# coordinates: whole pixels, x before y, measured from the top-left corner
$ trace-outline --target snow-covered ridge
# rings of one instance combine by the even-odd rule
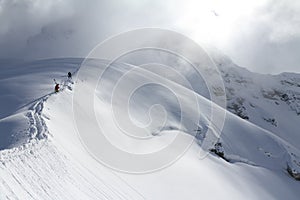
[[[270,185],[270,190],[260,188],[259,198],[265,199],[281,199],[289,192],[289,199],[295,199],[299,195],[298,191],[299,183],[294,181],[288,174],[289,173],[297,178],[300,171],[298,142],[300,137],[295,130],[299,117],[291,106],[298,103],[297,98],[290,99],[289,93],[294,95],[298,92],[297,79],[298,75],[292,74],[284,74],[277,76],[258,75],[237,67],[228,61],[219,63],[222,74],[225,82],[228,101],[228,109],[239,117],[228,112],[224,128],[219,141],[211,151],[227,160],[229,164],[211,154],[201,163],[196,156],[207,129],[211,129],[216,132],[220,131],[207,124],[209,102],[199,95],[200,107],[203,112],[197,131],[198,144],[193,145],[187,156],[183,157],[181,162],[160,173],[137,178],[113,173],[105,168],[98,165],[85,151],[76,135],[75,126],[72,116],[72,84],[59,94],[53,94],[53,78],[64,83],[68,71],[75,72],[82,60],[78,59],[52,59],[23,64],[19,72],[20,66],[11,67],[0,81],[2,90],[9,92],[0,98],[1,103],[10,102],[14,104],[1,113],[0,128],[1,138],[8,139],[1,143],[0,160],[0,199],[67,199],[165,199],[171,196],[175,199],[182,199],[183,193],[178,190],[171,194],[160,190],[167,185],[157,183],[169,183],[171,188],[179,185],[182,190],[191,191],[191,199],[196,199],[200,196],[199,188],[213,188],[219,191],[220,197],[237,199],[252,189],[257,190],[257,183],[253,180],[249,181],[248,173],[255,177],[261,177],[261,181],[276,182],[281,192],[270,193],[273,189]],[[136,97],[133,111],[137,119],[142,119],[145,110],[153,103],[153,99],[161,101],[169,106],[168,112],[172,123],[176,123],[176,103],[170,98],[162,95],[163,91],[149,88],[154,99],[142,95]],[[113,85],[115,80],[133,66],[121,63],[107,73],[103,83],[108,88]],[[110,90],[97,91],[97,116],[110,120],[109,107],[104,107]],[[183,169],[190,171],[193,167],[193,175],[198,177],[197,181],[192,177],[182,183],[170,180],[175,177],[171,172],[179,173]],[[215,183],[225,181],[229,188],[235,188],[235,183],[232,178],[245,183],[238,188],[229,192],[223,187],[215,188]],[[153,137],[163,139],[176,129],[176,124],[173,129],[164,128]],[[212,177],[219,169],[223,168],[223,172],[213,179],[204,178],[209,168],[216,169],[208,175]],[[282,91],[289,90],[287,101],[282,94],[270,94],[264,91],[274,91],[274,89]],[[183,133],[195,135],[192,128],[187,124]],[[253,192],[248,198],[258,198]],[[208,193],[201,190],[201,194],[207,197]],[[111,126],[105,130],[112,134]],[[101,67],[102,62],[92,61]],[[19,98],[12,94],[20,92]],[[263,178],[258,174],[262,173],[266,174]],[[203,166],[208,166],[204,172]],[[137,184],[139,179],[143,180],[139,184]],[[77,84],[85,80],[78,80]],[[277,121],[277,126],[272,125]],[[194,191],[191,186],[196,187]],[[156,184],[152,184],[157,179]],[[188,113],[184,116],[189,117]]]
[[[58,143],[55,136],[49,131],[47,122],[51,120],[47,113],[50,109],[47,102],[58,98],[59,94],[54,93],[53,86],[53,78],[55,78],[61,83],[61,93],[69,93],[70,98],[62,100],[69,105],[70,105],[72,81],[68,80],[65,74],[68,71],[76,72],[81,59],[52,59],[54,60],[37,61],[30,63],[22,64],[23,69],[19,70],[21,66],[17,66],[7,69],[8,76],[0,80],[6,88],[13,88],[16,83],[18,89],[8,92],[20,92],[21,101],[16,104],[14,109],[7,109],[7,113],[14,113],[0,120],[1,139],[0,164],[0,199],[91,199],[142,199],[142,196],[116,175],[113,174],[104,169],[100,170],[96,168],[87,168],[86,165],[93,165],[89,159],[84,159],[85,163],[79,162],[77,157],[70,156],[70,153],[65,150],[64,144]],[[1,97],[2,103],[5,102],[10,98],[10,102],[16,102],[15,96],[8,94]],[[23,84],[19,85],[15,80],[18,79],[21,83],[27,81],[28,85]],[[34,100],[27,102],[28,97],[39,97]],[[29,86],[29,94],[21,92]],[[65,138],[67,142],[70,139]],[[98,176],[101,171],[101,177]]]

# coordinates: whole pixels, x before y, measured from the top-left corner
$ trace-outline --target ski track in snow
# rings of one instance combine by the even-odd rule
[[[0,151],[0,199],[32,199],[37,200],[41,199],[45,200],[60,199],[66,200],[81,199],[114,199],[127,200],[134,199],[125,191],[121,191],[95,176],[92,172],[88,172],[88,177],[84,172],[89,171],[78,163],[70,160],[52,144],[49,132],[45,121],[43,117],[43,111],[45,102],[54,94],[54,92],[38,99],[31,105],[25,115],[28,119],[29,123],[29,127],[30,141],[23,145],[10,149]],[[61,92],[69,87],[68,80],[63,82]],[[119,178],[117,175],[112,173],[113,176]],[[65,191],[74,191],[74,195],[70,192]],[[139,193],[139,197],[143,198]]]

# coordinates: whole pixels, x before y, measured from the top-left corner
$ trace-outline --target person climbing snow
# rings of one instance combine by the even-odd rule
[[[71,72],[68,72],[68,79],[71,79],[72,77],[72,76]]]
[[[59,85],[60,84],[56,83],[55,88],[55,93],[59,92]]]

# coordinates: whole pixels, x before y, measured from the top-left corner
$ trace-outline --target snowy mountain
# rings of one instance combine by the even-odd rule
[[[227,99],[228,102],[227,109],[233,113],[263,128],[275,133],[285,139],[294,138],[288,141],[295,145],[299,144],[299,140],[297,139],[298,131],[289,124],[295,124],[299,122],[300,108],[300,75],[292,73],[284,73],[277,75],[266,75],[254,73],[251,72],[246,69],[239,67],[230,61],[224,62],[221,60],[216,59],[216,63],[220,68],[225,83]]]
[[[244,68],[242,68],[233,63],[229,58],[219,53],[215,53],[213,58],[216,64],[219,68],[222,74],[226,90],[227,104],[227,110],[233,113],[241,118],[250,122],[266,130],[279,137],[280,139],[289,144],[288,147],[293,146],[294,148],[298,148],[300,140],[299,133],[299,128],[295,125],[300,122],[299,114],[300,108],[300,87],[299,83],[300,79],[300,75],[293,73],[284,73],[277,75],[269,75],[253,73]],[[292,164],[299,168],[299,157],[291,152],[292,158]],[[270,152],[265,151],[266,154],[271,157]],[[298,175],[293,175],[299,178],[299,169],[298,171]],[[289,172],[291,173],[289,166],[287,162]]]
[[[0,89],[1,93],[0,134],[0,199],[197,199],[201,198],[214,199],[299,199],[299,189],[300,157],[299,143],[300,139],[298,124],[300,111],[300,75],[289,73],[277,75],[265,75],[253,73],[237,66],[228,58],[220,54],[214,54],[213,59],[221,71],[225,83],[228,112],[210,101],[205,84],[189,73],[193,91],[179,80],[175,80],[166,73],[153,69],[138,67],[138,61],[117,63],[104,73],[94,99],[95,113],[89,112],[79,103],[88,96],[80,95],[74,99],[74,93],[79,89],[86,91],[94,90],[86,79],[75,78],[83,60],[72,58],[43,60],[19,63],[1,63]],[[167,145],[177,137],[181,138],[177,146],[170,150],[170,156],[177,155],[177,149],[191,139],[197,138],[178,160],[167,168],[151,173],[140,175],[128,174],[115,171],[102,165],[88,153],[78,135],[76,119],[86,125],[85,130],[86,135],[95,131],[90,118],[95,115],[107,138],[120,148],[124,148],[131,152],[145,153]],[[152,118],[150,125],[143,129],[149,141],[133,141],[125,136],[115,123],[116,119],[125,126],[128,113],[127,106],[130,110],[130,120],[139,126],[149,123],[149,114]],[[168,91],[156,85],[151,85],[141,88],[138,93],[134,94],[129,102],[125,101],[127,89],[137,84],[139,80],[146,81],[154,80],[164,84],[177,93],[178,100]],[[226,120],[222,130],[210,122],[210,107],[220,112],[226,112]],[[202,145],[209,140],[208,130],[221,138],[208,150]],[[134,75],[126,80],[126,84],[121,84],[119,90],[115,91],[114,87],[127,72],[135,69]],[[91,67],[104,68],[108,62],[104,60],[89,60],[85,63]],[[142,136],[140,131],[129,126],[127,131],[134,136]],[[201,112],[199,119],[191,98],[196,98]],[[61,84],[61,92],[53,93],[54,79]],[[206,158],[198,159],[201,149],[208,152]],[[68,80],[66,75],[69,70],[73,73],[73,80]],[[157,104],[164,106],[163,112],[152,106]],[[86,72],[87,77],[95,76],[92,70]],[[179,116],[180,105],[185,109]],[[100,146],[103,152],[108,151],[105,146]],[[135,167],[145,167],[142,162]],[[74,111],[80,114],[73,118]]]

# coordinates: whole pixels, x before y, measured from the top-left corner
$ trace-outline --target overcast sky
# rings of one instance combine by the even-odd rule
[[[300,72],[300,0],[251,0],[247,1],[235,0],[125,0],[41,0],[0,0],[0,58],[23,58],[30,59],[54,57],[86,56],[93,47],[108,37],[115,34],[135,28],[150,27],[157,27],[171,29],[187,35],[199,43],[208,43],[215,46],[233,59],[236,63],[253,71],[274,74],[285,71]]]

